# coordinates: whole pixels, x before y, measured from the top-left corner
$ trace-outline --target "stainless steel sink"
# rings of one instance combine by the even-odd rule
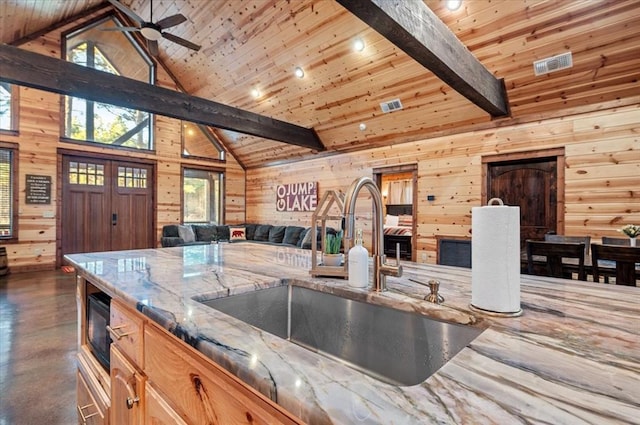
[[[349,299],[303,287],[289,285],[265,289],[227,297],[203,301],[206,305],[298,345],[342,362],[382,381],[396,385],[408,386],[421,383],[440,368],[481,333],[481,329],[432,319],[421,315]]]

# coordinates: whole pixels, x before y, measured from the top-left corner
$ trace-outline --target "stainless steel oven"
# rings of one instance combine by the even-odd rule
[[[99,292],[93,293],[87,296],[87,306],[86,310],[87,316],[87,326],[86,330],[87,334],[87,343],[95,357],[106,370],[109,370],[109,363],[111,339],[107,327],[109,325],[110,311],[110,298],[106,293]]]

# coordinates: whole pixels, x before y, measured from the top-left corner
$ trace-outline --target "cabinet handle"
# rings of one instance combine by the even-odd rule
[[[83,424],[86,424],[87,419],[88,419],[94,416],[98,415],[98,411],[91,414],[85,416],[83,412],[83,410],[93,406],[93,404],[89,404],[82,407],[78,405],[77,404],[77,409],[80,416]]]
[[[135,404],[139,403],[140,397],[136,395],[135,384],[135,374],[126,379],[123,375],[122,376],[119,369],[115,376],[116,379],[122,382],[124,385],[128,394],[127,398],[125,400],[126,405],[127,409],[132,409]]]
[[[126,402],[127,407],[128,409],[132,409],[134,405],[135,404],[139,403],[140,399],[137,395],[136,397],[132,398],[133,397],[127,397]]]
[[[128,332],[122,333],[116,332],[119,330],[127,326],[125,325],[121,325],[114,327],[107,325],[106,327],[111,336],[117,340],[119,340],[124,337],[132,334],[134,332]]]

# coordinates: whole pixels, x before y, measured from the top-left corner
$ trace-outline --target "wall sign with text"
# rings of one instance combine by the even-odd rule
[[[26,174],[26,186],[25,190],[26,194],[25,204],[51,204],[51,182],[52,184],[51,176],[34,175]]]
[[[285,211],[314,211],[317,205],[317,182],[306,182],[304,183],[298,183],[279,185],[277,187],[277,193],[276,210],[280,212]]]

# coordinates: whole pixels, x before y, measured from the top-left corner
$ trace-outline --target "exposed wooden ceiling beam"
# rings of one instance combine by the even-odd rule
[[[344,7],[432,72],[455,90],[494,117],[505,116],[509,114],[506,91],[503,80],[495,78],[470,52],[439,18],[420,0],[336,0]]]
[[[57,93],[139,110],[214,127],[225,129],[321,151],[326,150],[314,130],[215,102],[123,77],[107,73],[6,45],[0,45],[0,79],[15,84]]]

